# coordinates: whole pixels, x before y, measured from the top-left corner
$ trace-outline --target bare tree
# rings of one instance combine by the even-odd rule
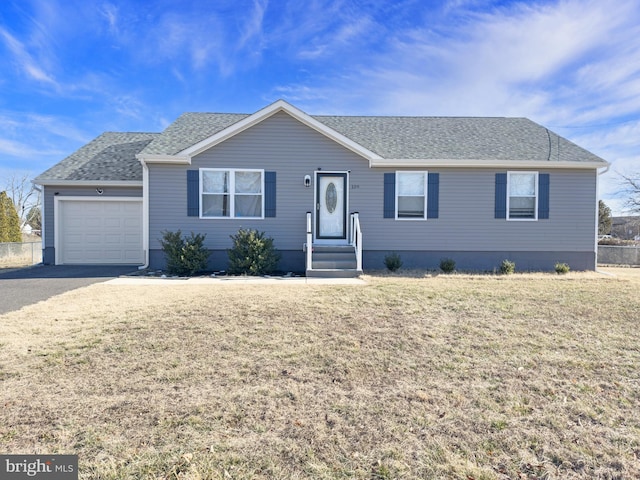
[[[35,208],[40,209],[40,193],[30,179],[32,177],[27,173],[15,173],[7,180],[6,189],[7,195],[12,199],[19,217],[21,229],[29,220],[29,213],[33,214],[32,210]]]
[[[625,202],[625,205],[631,213],[640,213],[640,173],[628,175],[620,173],[618,173],[622,180],[622,185],[625,192],[628,196]]]

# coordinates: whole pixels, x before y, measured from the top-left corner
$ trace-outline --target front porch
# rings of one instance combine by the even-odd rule
[[[350,220],[348,224],[348,236],[344,244],[324,244],[313,241],[312,220],[312,213],[307,211],[307,240],[303,249],[306,253],[305,261],[307,277],[338,278],[350,278],[357,277],[362,274],[362,234],[359,220],[359,216],[357,212],[350,214]]]

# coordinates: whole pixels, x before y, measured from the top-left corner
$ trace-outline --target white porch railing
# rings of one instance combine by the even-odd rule
[[[356,257],[356,267],[357,271],[362,271],[362,233],[359,220],[359,212],[355,212],[351,214],[351,226],[350,230],[351,244],[355,249]]]
[[[312,241],[313,243],[312,232],[312,216],[311,212],[307,212],[307,219],[306,242],[306,270],[312,270],[312,252],[313,248]]]
[[[354,247],[356,258],[356,271],[362,271],[362,243],[362,232],[359,220],[359,212],[355,212],[350,215],[350,219],[348,236],[349,244]],[[312,220],[312,212],[307,212],[306,218],[307,222],[306,241],[304,247],[306,255],[305,256],[306,270],[308,271],[313,270],[313,243]]]

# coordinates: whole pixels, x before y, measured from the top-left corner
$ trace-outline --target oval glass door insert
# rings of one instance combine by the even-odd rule
[[[326,207],[329,213],[333,213],[335,211],[337,204],[337,192],[335,184],[332,182],[330,182],[326,189],[325,196]]]

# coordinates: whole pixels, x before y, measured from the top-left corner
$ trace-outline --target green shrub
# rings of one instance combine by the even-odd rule
[[[22,237],[19,217],[12,199],[4,191],[0,193],[0,242],[22,242]]]
[[[182,233],[179,229],[177,232],[166,231],[162,232],[163,236],[160,242],[167,261],[167,270],[170,274],[185,275],[192,275],[195,273],[206,269],[208,258],[210,254],[208,250],[203,245],[206,235],[200,234],[195,235],[192,231],[190,237],[182,238]]]
[[[557,262],[555,265],[555,269],[556,273],[561,274],[565,274],[569,272],[570,270],[570,266],[566,263]]]
[[[255,230],[241,228],[236,235],[232,235],[233,244],[232,248],[228,250],[229,270],[230,274],[262,275],[270,273],[274,271],[280,259],[280,254],[275,250],[273,238],[265,237],[265,232],[259,232]]]
[[[507,259],[503,260],[500,266],[500,273],[507,275],[509,274],[513,274],[515,271],[516,266],[515,262],[514,262]]]
[[[385,256],[384,261],[385,265],[389,271],[393,272],[397,270],[402,267],[403,263],[399,254],[393,252]]]
[[[456,264],[454,260],[449,258],[446,258],[441,260],[440,265],[440,269],[445,273],[451,273],[455,271],[455,266]]]

